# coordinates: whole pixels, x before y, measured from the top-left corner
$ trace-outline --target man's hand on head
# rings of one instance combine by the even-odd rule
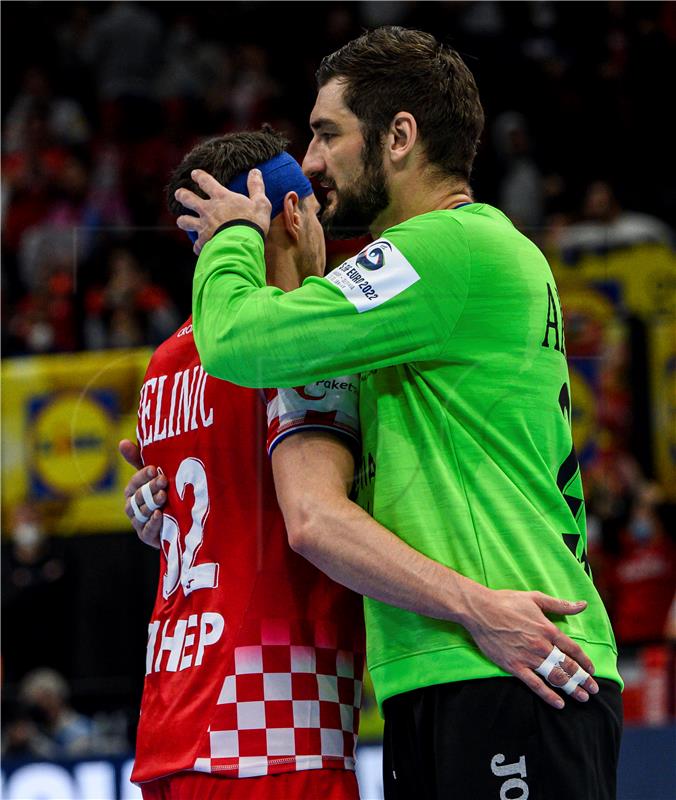
[[[197,216],[183,215],[177,218],[176,225],[183,230],[195,232],[198,236],[192,250],[198,255],[203,247],[223,224],[236,220],[245,220],[259,226],[266,236],[270,225],[271,204],[265,194],[265,187],[261,172],[256,169],[250,171],[247,182],[249,197],[229,190],[218,182],[214,177],[202,170],[196,169],[191,174],[192,179],[208,197],[202,198],[186,188],[178,189],[175,193],[176,200],[188,209],[194,211]]]

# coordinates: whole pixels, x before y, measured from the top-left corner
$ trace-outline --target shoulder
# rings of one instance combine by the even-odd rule
[[[412,265],[426,269],[433,268],[435,264],[448,264],[450,259],[456,264],[460,261],[469,260],[469,251],[466,231],[451,211],[442,210],[426,213],[409,219],[384,231],[381,240],[391,243]]]
[[[477,239],[485,242],[486,237],[503,240],[505,236],[512,236],[519,233],[503,212],[485,203],[472,203],[455,209],[434,211],[414,217],[389,229],[383,233],[383,238],[394,241],[398,247],[414,250],[419,246],[427,250],[432,248],[446,255],[451,251],[468,253]]]
[[[388,229],[382,234],[382,238],[388,239],[394,237],[403,241],[410,238],[414,241],[417,236],[441,233],[446,237],[463,236],[463,228],[451,210],[439,210],[430,212],[413,217]]]

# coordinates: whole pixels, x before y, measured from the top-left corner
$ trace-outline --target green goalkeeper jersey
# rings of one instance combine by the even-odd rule
[[[543,254],[496,209],[478,203],[423,214],[385,231],[383,236],[323,278],[310,278],[289,294],[265,285],[264,245],[258,231],[240,224],[225,229],[205,245],[196,268],[193,297],[194,336],[207,373],[246,386],[295,386],[359,371],[363,451],[357,477],[358,502],[378,521],[417,550],[464,575],[494,589],[538,590],[565,599],[589,601],[585,612],[553,621],[582,646],[596,666],[596,676],[621,682],[616,665],[616,646],[608,617],[592,580],[586,556],[585,514],[580,474],[571,435],[571,403],[561,308],[552,273]],[[427,685],[507,674],[481,654],[464,628],[365,598],[368,662],[379,704],[390,696]]]

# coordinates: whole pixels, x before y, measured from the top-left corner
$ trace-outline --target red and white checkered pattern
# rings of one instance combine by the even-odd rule
[[[225,772],[238,777],[258,776],[296,769],[333,768],[354,769],[354,752],[362,686],[362,659],[350,650],[339,649],[334,626],[327,623],[290,623],[284,619],[263,622],[261,644],[237,647],[234,651],[234,673],[225,676],[209,733],[209,756],[196,759],[193,769],[206,772]]]

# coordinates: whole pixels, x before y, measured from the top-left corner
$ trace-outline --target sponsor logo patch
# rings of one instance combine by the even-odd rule
[[[386,239],[379,239],[366,247],[360,253],[344,262],[325,277],[339,288],[360,313],[374,308],[391,299],[419,280],[420,276],[397,247]]]

